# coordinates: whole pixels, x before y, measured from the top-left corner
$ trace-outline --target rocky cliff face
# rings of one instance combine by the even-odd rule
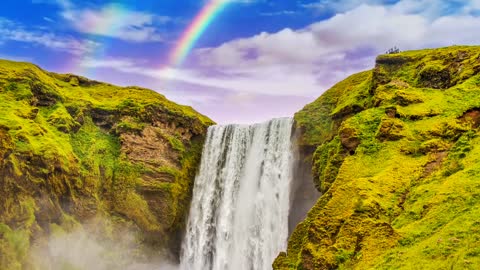
[[[408,52],[378,56],[374,70],[356,74],[337,84],[294,116],[303,135],[299,142],[305,149],[315,149],[312,157],[314,181],[322,195],[303,222],[298,225],[290,238],[287,252],[279,255],[274,264],[274,269],[477,269],[480,265],[479,223],[480,195],[480,139],[479,135],[480,117],[480,47],[451,47],[439,49]]]
[[[191,108],[175,104],[156,92],[135,87],[122,88],[76,76],[48,73],[31,64],[6,61],[1,60],[0,68],[0,269],[29,269],[28,260],[30,247],[49,235],[70,230],[87,222],[96,225],[98,234],[105,238],[115,239],[124,228],[136,232],[138,246],[152,246],[156,250],[167,249],[175,254],[179,249],[179,238],[183,228],[189,205],[193,180],[200,157],[206,129],[214,123]]]

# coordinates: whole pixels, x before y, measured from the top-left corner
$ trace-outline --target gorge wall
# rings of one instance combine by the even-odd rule
[[[308,214],[307,218],[297,225],[289,240],[288,249],[280,254],[274,262],[274,269],[477,269],[480,265],[480,234],[478,230],[480,202],[480,139],[479,135],[480,117],[480,47],[455,46],[446,48],[406,52],[379,56],[374,69],[353,75],[336,85],[295,115],[296,127],[303,133],[299,143],[301,147],[315,149],[312,157],[313,179],[317,188],[323,194]]]
[[[49,73],[31,64],[0,60],[0,269],[35,269],[39,266],[30,262],[31,246],[46,244],[48,236],[68,233],[81,227],[100,241],[115,241],[127,233],[134,235],[132,255],[141,257],[170,256],[177,259],[188,212],[194,178],[198,165],[207,128],[214,122],[189,107],[177,105],[154,91],[133,87],[122,88],[76,76]]]

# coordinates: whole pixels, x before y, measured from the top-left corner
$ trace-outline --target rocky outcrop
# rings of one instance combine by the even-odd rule
[[[179,253],[180,238],[183,231],[193,185],[193,180],[199,161],[206,130],[213,122],[189,107],[177,105],[156,92],[136,87],[122,88],[76,76],[48,73],[31,64],[0,60],[0,167],[0,269],[30,269],[27,260],[31,246],[39,243],[54,231],[67,231],[82,224],[108,220],[108,226],[103,225],[96,229],[99,235],[121,236],[119,232],[125,230],[136,232],[138,248],[155,247],[151,250],[167,251],[175,256]]]
[[[316,149],[311,157],[314,182],[322,195],[303,222],[297,225],[290,238],[287,251],[280,253],[273,265],[275,269],[473,269],[480,267],[478,223],[480,164],[479,110],[480,98],[480,47],[455,47],[378,56],[374,70],[355,74],[334,86],[313,103],[308,105],[295,116],[297,128],[303,132],[299,143],[304,147]]]

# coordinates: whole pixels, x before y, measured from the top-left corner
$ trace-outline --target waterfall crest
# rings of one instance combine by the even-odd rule
[[[291,135],[293,120],[288,117],[250,126],[237,125],[213,126],[209,128],[201,162],[199,173],[196,178],[186,235],[182,246],[181,269],[186,270],[264,270],[271,269],[271,264],[279,252],[286,249],[288,233],[288,221],[293,161]]]

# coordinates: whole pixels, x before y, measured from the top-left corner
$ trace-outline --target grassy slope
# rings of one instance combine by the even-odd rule
[[[317,187],[324,193],[303,223],[298,225],[290,239],[287,252],[280,254],[274,265],[276,269],[478,269],[480,265],[480,233],[479,229],[480,189],[480,140],[478,127],[480,123],[480,47],[462,47],[458,46],[432,50],[411,51],[398,54],[378,56],[375,70],[356,74],[339,83],[296,115],[297,126],[302,129],[304,136],[299,143],[308,147],[316,147],[313,170]]]
[[[167,235],[181,229],[186,214],[193,178],[200,155],[206,127],[214,122],[189,107],[177,105],[156,92],[136,87],[120,87],[88,80],[77,76],[48,73],[31,64],[0,60],[0,265],[0,269],[20,269],[28,255],[31,241],[54,232],[56,228],[67,229],[82,221],[94,219],[99,216],[107,216],[117,221],[113,226],[128,226],[139,229],[146,237],[142,240],[159,245],[170,243]],[[122,147],[124,135],[141,137],[146,126],[161,134],[161,139],[170,144],[163,155],[172,157],[173,162],[166,162],[162,166],[148,164],[141,160],[132,160]],[[167,181],[153,181],[148,175],[166,175]]]

